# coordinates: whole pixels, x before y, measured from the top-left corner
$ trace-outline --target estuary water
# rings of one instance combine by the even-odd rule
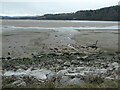
[[[16,30],[43,30],[48,29],[46,30],[50,29],[48,30],[63,31],[68,31],[77,30],[81,30],[83,31],[87,29],[87,32],[91,32],[91,30],[96,30],[100,29],[99,30],[99,32],[117,32],[119,28],[118,24],[117,23],[119,22],[109,21],[86,21],[78,20],[80,21],[68,20],[67,21],[63,20],[59,21],[61,20],[44,20],[46,21],[41,21],[35,24],[38,24],[38,26],[35,26],[31,24],[28,26],[22,26],[18,24],[18,26],[12,25],[11,24],[9,25],[10,24],[6,25],[7,24],[0,25],[0,26],[2,29],[0,32],[6,32]],[[95,25],[91,26],[88,25],[92,23],[94,23],[100,25],[98,24],[103,24],[103,25],[107,23],[113,23],[113,25],[109,25],[108,27],[108,25],[104,26],[99,26]],[[64,26],[64,25],[64,23],[66,24],[70,24],[68,26]],[[63,25],[59,26],[57,26],[60,22],[60,24],[63,24]],[[50,25],[52,22],[54,25],[55,26]],[[43,26],[39,26],[39,24],[43,24]],[[84,26],[80,25],[82,24],[86,24]],[[30,23],[26,21],[24,21],[27,23]],[[79,25],[75,25],[78,23],[79,23]],[[47,25],[48,23],[48,27]],[[95,31],[97,32],[98,32],[98,31]],[[33,21],[34,23],[34,20]],[[55,25],[56,24],[56,27]]]

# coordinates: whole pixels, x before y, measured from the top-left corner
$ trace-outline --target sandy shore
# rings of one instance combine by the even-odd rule
[[[26,29],[17,29],[11,30],[7,28],[5,28],[1,30],[3,30],[2,37],[2,51],[3,57],[5,57],[9,55],[13,57],[29,57],[33,55],[31,54],[37,54],[47,52],[49,52],[50,48],[60,47],[69,46],[67,45],[78,44],[85,45],[94,44],[98,39],[98,46],[107,51],[116,51],[118,46],[118,35],[119,34],[110,32],[104,33],[105,32],[100,33],[90,32],[86,32],[78,30],[58,30],[60,31],[49,29],[42,29],[38,30],[30,29],[24,30]],[[93,27],[98,27],[113,26],[118,24],[114,22],[92,22],[93,23],[87,22],[83,22],[57,21],[49,21],[31,20],[3,20],[2,23],[3,26],[6,25],[14,26],[19,27],[81,27],[79,26],[86,27],[90,27],[95,26]],[[3,32],[6,30],[8,32]]]

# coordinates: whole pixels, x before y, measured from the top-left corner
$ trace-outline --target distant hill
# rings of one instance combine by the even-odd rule
[[[1,17],[4,19],[29,19],[44,20],[102,20],[109,21],[107,20],[114,21],[120,21],[119,13],[120,7],[118,4],[117,6],[115,6],[107,7],[95,10],[81,10],[74,13],[68,13],[54,14],[46,14],[42,16],[30,17]]]

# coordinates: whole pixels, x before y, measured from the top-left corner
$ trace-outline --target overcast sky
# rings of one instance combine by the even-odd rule
[[[9,0],[9,3],[8,0],[1,0],[2,8],[0,4],[0,15],[15,16],[27,16],[27,15],[31,16],[36,15],[40,15],[54,13],[64,13],[75,12],[79,10],[84,10],[95,9],[99,9],[99,8],[111,6],[118,5],[119,0]]]

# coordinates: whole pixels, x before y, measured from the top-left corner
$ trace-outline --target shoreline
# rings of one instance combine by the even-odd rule
[[[3,28],[3,30],[9,31],[11,32],[4,32],[2,33],[3,41],[2,40],[3,45],[2,50],[3,48],[3,57],[9,56],[8,53],[10,53],[10,56],[13,57],[31,57],[32,54],[37,54],[51,51],[48,49],[52,48],[63,47],[68,47],[69,43],[71,46],[78,45],[94,44],[98,39],[98,45],[101,49],[102,47],[100,46],[103,46],[103,49],[110,49],[114,51],[117,51],[118,45],[117,46],[118,40],[118,34],[116,33],[118,31],[114,29],[109,30],[108,28],[106,31],[110,30],[111,32],[109,32],[103,33],[105,32],[97,32],[100,31],[105,31],[103,28],[103,30],[97,29],[92,30],[86,29],[73,29],[69,30],[69,29],[58,28],[57,30],[55,29],[31,29],[22,29]],[[26,21],[20,20],[16,21],[10,20],[3,20],[3,25],[12,25],[18,27],[30,27],[30,26],[34,27],[38,26],[41,27],[45,26],[46,27],[50,27],[48,26],[54,27],[55,25],[55,28],[60,26],[65,27],[74,27],[79,26],[84,27],[84,26],[88,27],[94,26],[102,26],[102,27],[106,26],[110,26],[117,25],[117,23],[97,23],[97,25],[95,23],[81,22],[68,22],[60,21],[62,22],[56,21],[34,21],[30,20]],[[92,32],[85,32],[87,31],[91,31]],[[113,33],[112,31],[116,31],[114,32]]]
[[[52,83],[52,87],[69,87],[72,85],[76,87],[94,87],[94,85],[97,85],[97,87],[110,87],[112,86],[107,83],[113,84],[116,89],[118,86],[119,76],[118,66],[119,68],[119,59],[120,53],[116,52],[118,41],[118,34],[120,33],[106,32],[107,33],[101,32],[94,32],[95,30],[94,31],[90,32],[85,32],[84,30],[78,31],[80,30],[65,30],[60,28],[59,30],[47,29],[35,30],[37,29],[27,29],[29,30],[21,29],[17,29],[11,30],[8,28],[3,28],[3,30],[7,30],[11,32],[3,32],[2,35],[2,50],[3,54],[2,63],[2,74],[3,86],[6,87],[28,87],[32,87],[35,85],[38,87],[50,87],[49,84]],[[11,25],[14,25],[19,27],[32,26],[39,26],[37,25],[44,26],[39,22],[35,22],[17,21],[10,21],[6,22],[6,21],[2,24],[7,25],[7,24]],[[64,22],[64,23],[61,22],[55,22],[48,25],[48,22],[41,23],[45,25],[46,26],[51,26],[51,25],[55,26],[54,24],[56,23],[58,28],[60,23],[64,26],[76,25],[76,24]],[[102,26],[112,25],[114,24],[104,24],[98,26]],[[79,23],[77,25],[84,25],[85,26],[89,24],[81,23],[83,24]],[[90,26],[95,24],[93,22]],[[106,49],[112,49],[111,51]]]

